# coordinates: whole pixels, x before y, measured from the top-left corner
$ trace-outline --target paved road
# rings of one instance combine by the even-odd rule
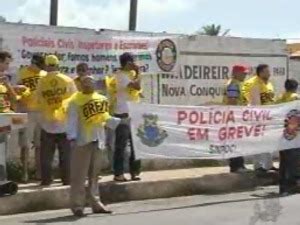
[[[289,196],[282,198],[278,198],[273,192],[277,192],[277,187],[270,187],[260,189],[255,191],[238,193],[224,195],[198,196],[165,199],[124,203],[109,206],[115,211],[114,215],[90,215],[81,219],[77,219],[70,215],[69,210],[49,211],[38,213],[0,217],[0,225],[28,224],[43,225],[49,224],[53,225],[60,224],[107,225],[190,225],[216,225],[220,224],[225,225],[260,225],[264,224],[271,225],[300,225],[300,195]]]

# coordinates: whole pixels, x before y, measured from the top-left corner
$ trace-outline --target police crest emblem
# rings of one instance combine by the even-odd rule
[[[285,121],[284,120],[285,124],[284,126],[285,128],[283,134],[283,135],[285,139],[290,141],[296,138],[298,134],[300,131],[300,111],[298,110],[291,110],[287,115]]]
[[[158,120],[159,119],[157,115],[153,114],[145,114],[143,115],[144,121],[144,123],[139,126],[137,130],[137,135],[141,140],[142,143],[147,146],[152,147],[156,147],[163,143],[163,142],[168,136],[167,132],[163,129],[157,124]]]

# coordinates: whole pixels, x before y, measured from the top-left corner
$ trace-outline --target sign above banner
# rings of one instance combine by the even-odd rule
[[[30,26],[30,30],[26,25],[15,25],[13,29],[5,28],[1,30],[1,26],[8,26],[10,25],[0,25],[1,48],[12,53],[14,60],[12,64],[13,74],[21,66],[29,64],[32,56],[35,53],[54,54],[58,56],[61,62],[61,71],[66,74],[71,75],[76,73],[75,68],[78,63],[84,62],[89,65],[91,73],[100,76],[100,77],[109,73],[120,67],[119,56],[125,52],[129,52],[133,54],[142,72],[147,74],[152,73],[170,73],[175,71],[178,62],[177,38],[165,36],[130,36],[106,34],[93,34],[89,32],[81,32],[77,29],[70,33],[70,29],[64,30],[64,28],[56,29],[49,29],[48,27]]]
[[[144,104],[130,104],[130,110],[133,141],[138,157],[143,158],[176,158],[187,159],[191,158],[208,159],[226,159],[241,156],[253,155],[300,147],[300,103],[297,101],[281,105],[260,107],[208,106],[171,106]]]

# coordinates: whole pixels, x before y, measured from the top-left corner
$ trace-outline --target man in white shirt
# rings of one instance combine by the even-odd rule
[[[115,72],[114,76],[116,80],[116,96],[114,108],[114,116],[118,118],[125,119],[129,119],[129,110],[127,102],[131,100],[129,90],[141,90],[141,82],[137,66],[134,62],[134,58],[132,54],[129,53],[125,53],[120,56],[121,69]],[[117,128],[115,134],[114,159],[113,166],[115,178],[114,176],[114,180],[118,182],[126,182],[127,180],[124,175],[124,157],[127,146],[130,145],[130,160],[129,158],[131,179],[136,181],[139,180],[140,161],[136,160],[131,136],[130,125],[122,123]]]

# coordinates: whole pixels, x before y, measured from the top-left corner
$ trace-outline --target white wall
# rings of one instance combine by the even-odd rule
[[[222,101],[223,88],[225,83],[231,76],[231,69],[234,64],[243,64],[252,68],[254,75],[255,67],[259,64],[269,64],[271,68],[272,76],[271,80],[275,87],[276,94],[283,92],[283,84],[287,76],[287,54],[285,48],[286,46],[285,41],[279,40],[250,39],[244,38],[220,37],[196,36],[185,36],[179,39],[178,44],[180,55],[181,73],[170,75],[162,75],[159,79],[159,103],[164,104],[198,105],[212,103],[210,102],[219,103]]]
[[[289,62],[289,72],[290,70],[289,77],[292,78],[293,78],[299,81],[300,83],[300,60],[290,59]]]

